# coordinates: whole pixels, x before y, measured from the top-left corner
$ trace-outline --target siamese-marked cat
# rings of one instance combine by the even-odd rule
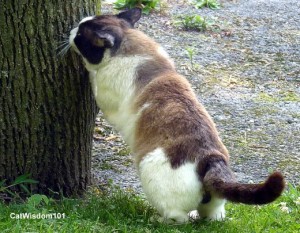
[[[97,104],[101,109],[106,119],[119,130],[134,154],[143,189],[149,201],[159,212],[163,221],[181,223],[188,221],[190,211],[197,210],[200,217],[216,220],[221,220],[225,218],[225,201],[249,204],[265,204],[273,201],[280,196],[285,186],[283,176],[278,171],[271,174],[263,184],[245,184],[237,183],[229,166],[229,154],[219,137],[215,125],[206,110],[199,102],[188,81],[182,76],[176,72],[173,62],[159,44],[138,30],[134,29],[134,24],[141,18],[141,9],[134,8],[119,14],[88,17],[83,19],[78,26],[71,31],[69,41],[73,49],[82,56],[86,68],[89,72],[90,80]]]

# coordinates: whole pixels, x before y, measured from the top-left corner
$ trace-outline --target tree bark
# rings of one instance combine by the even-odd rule
[[[96,10],[95,0],[76,0],[68,1],[48,0],[44,1],[34,0],[0,0],[0,181],[6,179],[8,184],[18,176],[24,174],[31,174],[31,178],[36,179],[39,183],[32,187],[33,191],[48,194],[54,191],[67,196],[80,194],[85,190],[91,179],[91,159],[92,137],[95,117],[97,110],[88,79],[80,60],[74,53],[69,52],[63,57],[57,55],[57,49],[61,41],[66,40],[72,27],[84,16],[93,15]]]

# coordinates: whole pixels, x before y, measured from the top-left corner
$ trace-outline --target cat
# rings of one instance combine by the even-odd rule
[[[260,184],[242,184],[237,182],[229,166],[229,155],[227,150],[220,139],[213,120],[203,106],[198,100],[189,83],[184,77],[177,73],[173,62],[162,47],[142,32],[134,28],[135,23],[141,18],[141,11],[138,7],[113,15],[107,15],[87,17],[80,22],[78,27],[71,30],[69,40],[70,45],[81,56],[88,72],[95,99],[107,120],[120,132],[131,149],[135,157],[135,161],[143,189],[149,201],[159,212],[162,221],[178,223],[183,223],[189,221],[189,212],[197,210],[200,217],[215,220],[221,220],[225,218],[225,201],[249,204],[265,204],[273,201],[280,196],[285,187],[284,178],[280,172],[275,172],[269,176],[265,182]]]

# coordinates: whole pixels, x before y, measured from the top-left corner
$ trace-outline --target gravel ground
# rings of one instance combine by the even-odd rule
[[[172,0],[164,3],[165,8],[160,12],[145,16],[141,20],[138,27],[161,44],[175,61],[178,72],[186,76],[192,84],[200,100],[204,104],[216,123],[221,136],[231,155],[231,166],[240,182],[261,182],[273,169],[282,171],[288,182],[300,184],[300,52],[300,2],[296,0],[251,0],[221,1],[222,6],[219,10],[203,9],[197,9],[185,2]],[[140,191],[140,185],[133,162],[133,158],[126,145],[121,138],[106,121],[102,119],[100,113],[96,123],[92,164],[95,182],[100,185],[113,183],[123,188]],[[205,32],[187,31],[174,24],[178,16],[198,14],[213,22]],[[104,12],[112,12],[111,6],[104,3]],[[187,48],[193,53],[192,59],[188,57]]]

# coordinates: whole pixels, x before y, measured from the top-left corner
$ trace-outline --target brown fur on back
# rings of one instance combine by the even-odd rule
[[[158,147],[162,147],[166,150],[172,165],[175,168],[187,161],[197,161],[206,156],[216,153],[222,157],[227,162],[229,158],[227,150],[219,138],[218,133],[214,124],[208,113],[198,100],[193,91],[188,81],[182,76],[177,73],[172,60],[164,56],[158,52],[160,46],[145,34],[135,29],[129,29],[124,31],[124,39],[120,47],[119,54],[123,54],[127,56],[134,55],[141,55],[149,58],[146,62],[140,65],[137,70],[137,76],[135,82],[136,94],[135,111],[137,111],[146,104],[150,105],[143,110],[137,123],[135,136],[136,140],[135,145],[133,149],[137,158],[137,163],[148,153]]]
[[[176,73],[171,71],[154,78],[150,83],[146,85],[137,98],[136,106],[139,110],[145,103],[150,105],[142,113],[137,123],[136,134],[136,141],[135,152],[139,157],[138,161],[140,161],[144,155],[158,147],[163,147],[166,151],[170,159],[171,165],[175,168],[187,161],[191,161],[195,162],[210,154],[219,153],[227,162],[228,158],[228,154],[218,135],[217,131],[213,122],[204,108],[198,101],[186,79]]]
[[[124,38],[122,42],[122,44],[119,50],[120,55],[121,54],[126,54],[127,56],[134,55],[143,55],[151,57],[156,57],[160,55],[158,54],[157,53],[157,48],[160,46],[156,43],[146,35],[143,33],[137,30],[133,29],[127,29],[125,30],[124,31]]]

